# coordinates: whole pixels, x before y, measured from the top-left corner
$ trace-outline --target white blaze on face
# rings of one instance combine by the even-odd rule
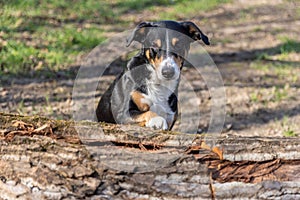
[[[171,51],[169,51],[170,49],[169,44],[170,46],[169,33],[168,35],[168,30],[166,30],[166,48],[167,56],[169,55],[167,54]]]
[[[173,77],[169,80],[177,80],[179,78],[180,74],[180,68],[175,61],[173,57],[174,56],[168,56],[160,63],[158,71],[158,78],[161,80],[165,80],[166,78],[162,75],[162,71],[165,66],[173,68],[175,72]]]
[[[180,72],[180,68],[176,62],[175,63],[174,57],[171,53],[170,51],[171,39],[169,35],[169,31],[167,29],[166,31],[165,41],[166,45],[166,56],[162,61],[159,66],[158,71],[158,78],[161,80],[176,80],[179,78]],[[173,69],[175,73],[174,73],[173,77],[167,78],[162,75],[162,71],[164,67],[171,68]]]

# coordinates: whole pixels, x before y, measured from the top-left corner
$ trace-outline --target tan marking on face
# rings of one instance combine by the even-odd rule
[[[158,39],[154,41],[154,44],[156,44],[158,48],[161,48],[162,43],[160,39]]]
[[[183,61],[183,59],[182,58],[178,56],[177,58],[175,57],[173,57],[173,59],[179,68],[182,67]]]
[[[145,54],[147,59],[150,61],[151,57],[150,59],[150,50],[146,50]]]
[[[174,37],[173,39],[172,37],[171,43],[174,47],[176,44],[179,40],[178,38]]]
[[[140,125],[141,126],[145,126],[147,122],[149,122],[151,118],[157,117],[158,115],[154,112],[150,111],[146,111],[146,112],[140,114],[134,117],[134,121]]]
[[[163,61],[163,57],[161,56],[160,58],[154,57],[156,58],[151,58],[150,55],[150,50],[146,50],[146,51],[145,53],[148,60],[153,66],[157,69],[162,61]]]
[[[155,57],[153,60],[155,68],[157,69],[160,65],[163,60],[163,56],[162,56],[159,58]]]
[[[187,28],[189,28],[189,32],[192,33],[197,32],[198,31],[195,26],[192,26],[192,25]]]
[[[148,111],[150,108],[151,107],[147,104],[142,102],[142,98],[143,100],[144,98],[143,94],[137,91],[133,91],[132,93],[131,91],[131,97],[133,101],[136,105],[140,111]]]

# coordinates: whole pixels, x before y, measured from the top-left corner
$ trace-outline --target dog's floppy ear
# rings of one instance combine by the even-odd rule
[[[192,22],[188,21],[184,22],[179,23],[187,30],[187,31],[190,37],[195,40],[201,40],[207,45],[211,44],[210,43],[208,38],[199,28],[199,27]]]
[[[133,40],[137,41],[141,43],[144,41],[148,31],[147,27],[152,27],[155,25],[151,22],[141,22],[141,23],[137,25],[135,29],[133,31],[131,35],[127,38],[127,42],[126,46],[128,47],[132,42]]]

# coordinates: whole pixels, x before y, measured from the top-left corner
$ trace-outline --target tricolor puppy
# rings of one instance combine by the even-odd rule
[[[127,47],[134,41],[141,43],[142,47],[137,55],[130,59],[124,72],[119,75],[102,97],[96,109],[96,114],[98,121],[114,123],[134,123],[155,129],[171,130],[176,120],[178,112],[177,91],[180,78],[180,72],[190,47],[191,42],[202,40],[205,44],[209,45],[209,41],[207,37],[194,23],[190,22],[161,21],[157,22],[141,22],[135,29],[127,41]]]

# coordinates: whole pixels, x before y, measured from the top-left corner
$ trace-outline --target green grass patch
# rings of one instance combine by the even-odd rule
[[[251,63],[250,67],[257,70],[263,71],[265,74],[273,76],[275,75],[277,78],[279,80],[288,82],[292,84],[297,83],[300,79],[300,63],[296,62],[283,62],[273,61],[275,62],[269,61],[258,60]]]
[[[151,0],[142,0],[144,1],[138,0],[128,0],[126,1],[122,0],[118,0],[114,5],[114,7],[118,9],[118,12],[119,14],[126,13],[131,10],[140,11],[146,9],[152,9],[157,6],[172,6],[179,2],[183,1],[181,0],[177,0],[173,1],[167,0],[159,0],[155,1]]]
[[[98,27],[92,24],[87,28],[82,27],[77,23],[68,23],[54,24],[58,23],[57,19],[43,18],[43,14],[47,11],[40,8],[33,9],[32,7],[37,1],[11,1],[7,4],[4,5],[4,10],[0,11],[2,15],[0,18],[0,39],[0,75],[4,75],[8,74],[12,75],[25,74],[38,75],[44,71],[55,71],[66,67],[76,60],[76,58],[80,53],[89,51],[106,39],[102,34],[103,31]],[[26,8],[33,10],[27,12]],[[57,5],[55,6],[59,7],[62,5]],[[41,14],[41,16],[36,15]]]
[[[271,100],[274,102],[282,102],[280,101],[284,100],[288,98],[288,89],[289,85],[285,85],[284,87],[273,87],[272,90],[272,96]]]
[[[296,13],[299,18],[300,16],[300,8],[298,7],[297,6]]]
[[[292,53],[292,52],[296,53],[300,53],[300,42],[292,39],[286,38],[283,39],[283,43],[280,47],[280,53],[283,54]]]
[[[292,69],[296,69],[300,68],[300,63],[294,62],[287,62],[273,61],[255,60],[257,61],[253,61],[250,65],[250,67],[267,72],[273,71],[274,72],[278,72],[280,75],[280,72],[284,73],[285,72],[289,72],[294,70]]]
[[[33,60],[33,57],[38,57],[39,52],[38,51],[38,50],[32,47],[29,47],[19,42],[18,42],[11,40],[6,43],[6,44],[2,49],[0,52],[1,61],[0,62],[1,70],[0,75],[2,75],[8,72],[13,73],[18,73],[22,70],[30,70],[31,66],[35,64]]]
[[[297,136],[297,135],[293,129],[291,127],[291,123],[289,122],[289,118],[288,116],[284,116],[281,122],[281,125],[283,129],[283,135],[286,137],[293,137]]]
[[[160,18],[165,19],[184,19],[193,17],[199,15],[199,13],[210,10],[221,4],[227,3],[231,1],[229,0],[192,0],[188,1],[184,0],[179,0],[174,2],[177,2],[166,11],[168,12],[163,12],[159,13]]]
[[[253,32],[260,32],[265,30],[260,26],[256,26],[253,30]]]
[[[265,72],[267,74],[275,75],[279,78],[277,79],[289,81],[292,83],[294,83],[298,81],[300,77],[299,73],[298,73],[300,70],[300,63],[294,62],[280,62],[276,61],[272,62],[268,61],[259,60],[252,62],[250,66],[251,68]]]
[[[51,0],[47,1],[31,0],[11,0],[9,1],[0,1],[0,7],[2,5],[4,12],[8,12],[9,16],[21,16],[26,18],[30,17],[33,18],[37,17],[43,19],[68,20],[76,21],[89,20],[93,19],[103,23],[107,22],[106,20],[114,21],[116,19],[113,11],[112,10],[112,5],[107,0],[103,1],[85,0]]]
[[[294,53],[300,53],[300,42],[296,40],[285,37],[280,38],[280,39],[282,42],[282,44],[278,45],[278,46],[260,53],[256,55],[258,61],[259,60],[270,60],[285,61],[289,60],[291,54]]]
[[[234,41],[232,39],[228,38],[217,38],[219,39],[214,39],[216,40],[212,41],[212,45],[219,44],[217,43],[226,44],[233,43]]]
[[[283,135],[286,137],[296,137],[297,135],[294,130],[293,130],[289,127],[288,126],[287,130],[284,130]]]
[[[11,1],[0,0],[0,75],[12,75],[14,76],[27,74],[32,75],[39,75],[42,73],[50,74],[60,70],[64,70],[70,66],[75,62],[79,55],[86,54],[96,46],[102,43],[106,38],[103,34],[109,35],[109,31],[115,32],[120,30],[120,27],[124,27],[124,30],[128,29],[127,25],[133,21],[132,17],[125,18],[123,14],[128,14],[145,10],[153,10],[162,9],[166,12],[159,12],[161,19],[175,19],[188,18],[192,16],[197,16],[200,12],[208,10],[213,8],[221,3],[226,3],[230,0],[202,0],[198,1],[194,0],[190,1],[180,0],[161,0],[155,1],[147,0],[143,1],[135,0],[127,0],[123,1],[119,0],[112,1],[106,0],[101,1],[89,0],[51,0],[47,1],[33,0],[9,0]],[[105,26],[110,28],[103,29]],[[117,27],[115,31],[113,27]]]
[[[288,84],[283,85],[285,86],[275,86],[271,88],[266,88],[254,91],[249,94],[250,101],[253,103],[261,103],[265,105],[266,105],[270,102],[281,102],[284,100],[288,99],[290,96],[289,97],[290,85]]]
[[[262,100],[262,96],[263,94],[262,93],[258,91],[259,92],[256,91],[251,93],[250,93],[249,97],[250,97],[251,102],[257,103],[261,101]]]
[[[89,51],[106,39],[99,33],[97,29],[87,29],[77,30],[73,28],[66,28],[64,29],[42,31],[38,31],[34,34],[30,45],[26,45],[26,41],[21,41],[10,39],[5,41],[6,44],[1,47],[0,56],[0,64],[1,70],[0,74],[4,75],[7,74],[25,74],[29,72],[33,75],[38,74],[43,71],[55,71],[66,67],[76,60],[76,58],[80,53]]]
[[[49,1],[27,0],[25,1],[13,0],[11,1],[0,1],[0,6],[4,9],[0,9],[0,75],[21,75],[25,74],[34,75],[40,75],[41,72],[46,72],[47,76],[51,74],[49,71],[56,71],[66,67],[75,62],[78,55],[88,52],[106,39],[103,35],[103,31],[97,23],[112,16],[109,13],[111,9],[107,9],[108,3],[105,1],[96,5],[94,1],[61,1],[55,0]],[[98,19],[99,13],[103,16]],[[89,22],[82,22],[86,20]]]

